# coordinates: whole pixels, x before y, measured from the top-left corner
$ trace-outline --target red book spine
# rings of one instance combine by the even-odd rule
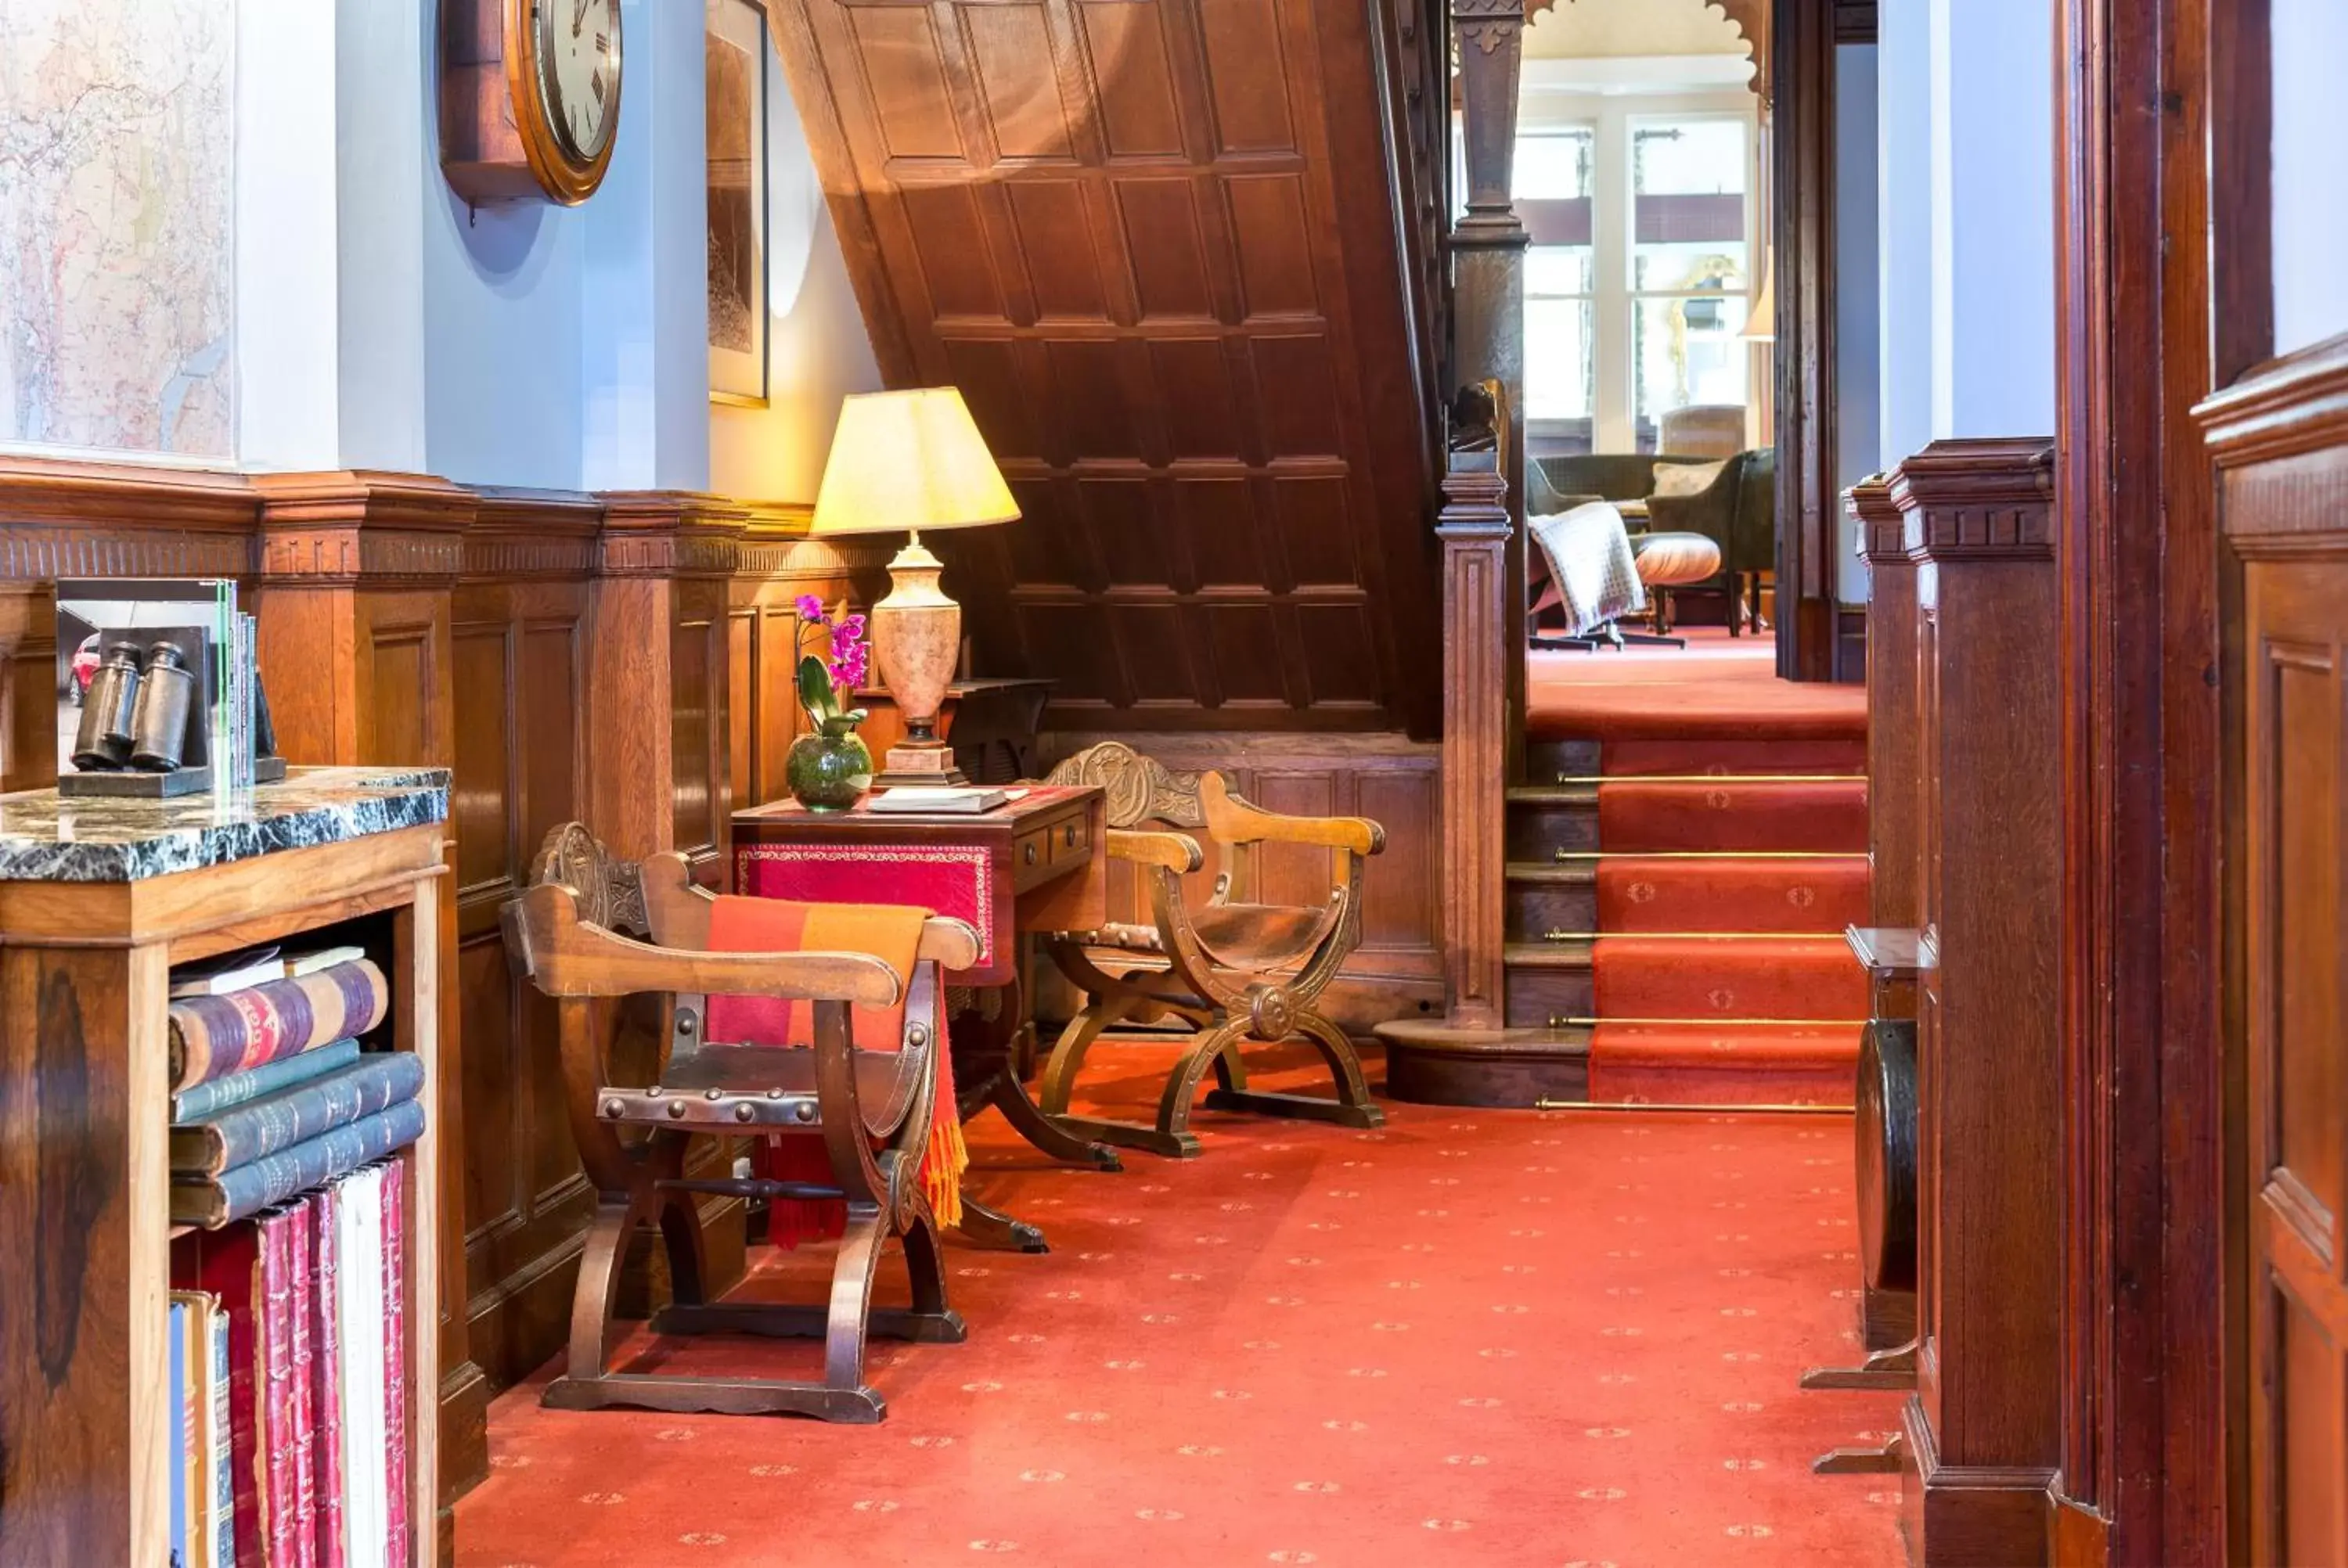
[[[241,1564],[263,1563],[261,1455],[258,1428],[264,1294],[259,1231],[255,1224],[240,1224],[198,1238],[195,1287],[216,1294],[229,1317],[230,1353],[229,1425],[236,1561]]]
[[[396,1568],[406,1568],[411,1560],[408,1485],[407,1315],[406,1295],[407,1215],[405,1195],[406,1160],[395,1157],[385,1165],[382,1181],[383,1245],[382,1261],[385,1311],[385,1418],[386,1482],[386,1563]]]
[[[341,1466],[342,1368],[338,1307],[340,1185],[330,1185],[311,1201],[313,1218],[314,1359],[312,1365],[314,1467],[317,1488],[316,1556],[320,1568],[345,1568],[344,1489]]]
[[[289,1321],[292,1374],[288,1435],[294,1457],[294,1568],[317,1568],[316,1542],[318,1492],[314,1450],[314,1289],[312,1268],[316,1205],[313,1199],[294,1204],[289,1212]]]
[[[262,1510],[267,1568],[296,1568],[300,1562],[297,1541],[299,1471],[296,1451],[292,1278],[296,1256],[293,1212],[280,1210],[260,1216],[263,1286],[263,1342],[257,1385],[261,1400],[259,1426],[266,1471]]]

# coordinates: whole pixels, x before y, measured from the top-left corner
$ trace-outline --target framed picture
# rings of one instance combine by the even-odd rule
[[[724,403],[763,406],[768,398],[767,18],[762,5],[754,0],[705,0],[708,332],[711,399]]]

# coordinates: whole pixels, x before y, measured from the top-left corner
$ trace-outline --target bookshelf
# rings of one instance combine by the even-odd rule
[[[262,942],[324,933],[365,944],[391,983],[391,1044],[423,1059],[427,1126],[405,1161],[407,1490],[414,1568],[438,1563],[436,1445],[440,1251],[438,980],[448,774],[443,769],[304,769],[234,799],[61,801],[53,789],[0,796],[0,1568],[69,1562],[161,1567],[169,1560],[171,1392],[168,1303],[176,1227],[169,1221],[167,1001],[170,968]]]

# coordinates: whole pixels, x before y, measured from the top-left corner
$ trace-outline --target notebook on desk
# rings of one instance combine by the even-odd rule
[[[1026,791],[994,788],[963,787],[901,786],[882,791],[870,798],[866,809],[877,813],[977,815],[996,809],[1025,794]]]

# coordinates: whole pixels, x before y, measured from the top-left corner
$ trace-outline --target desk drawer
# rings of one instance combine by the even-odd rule
[[[1088,831],[1089,815],[1079,811],[1046,827],[1049,858],[1056,866],[1067,866],[1088,859],[1092,852]]]
[[[1048,825],[1025,830],[1016,836],[1012,848],[1012,871],[1014,886],[1023,890],[1047,877],[1052,861],[1052,845],[1056,827]]]

